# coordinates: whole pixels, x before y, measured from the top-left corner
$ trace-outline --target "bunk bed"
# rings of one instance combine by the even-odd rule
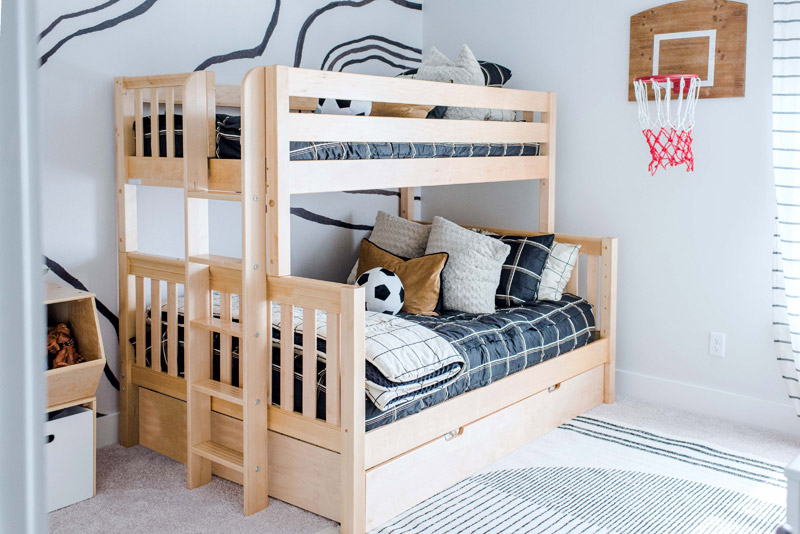
[[[367,432],[365,416],[365,317],[363,288],[290,275],[290,196],[296,194],[400,187],[400,215],[414,220],[414,187],[519,180],[539,180],[539,231],[489,230],[504,234],[531,235],[554,232],[556,97],[551,93],[468,86],[271,66],[251,69],[240,87],[216,85],[213,72],[115,79],[115,112],[119,269],[121,401],[120,443],[126,446],[141,444],[187,464],[189,489],[208,483],[212,473],[243,484],[245,515],[264,509],[270,495],[342,523],[342,532],[363,533],[600,403],[614,401],[617,239],[555,234],[558,242],[580,244],[581,258],[566,290],[592,306],[595,335],[577,348]],[[330,141],[341,143],[464,143],[517,144],[536,148],[513,156],[381,159],[299,160],[292,155],[292,143]],[[143,185],[184,189],[185,260],[137,252],[137,187]],[[522,112],[516,123],[309,114],[320,97],[394,103],[496,108]],[[242,203],[242,258],[219,257],[208,253],[209,200]],[[217,158],[217,107],[241,108],[241,160]],[[318,407],[318,322],[326,323],[325,402]],[[274,315],[300,315],[305,328],[298,336],[290,320],[275,326]],[[176,121],[181,131],[182,151],[176,152]],[[164,362],[147,348],[163,346]],[[163,324],[155,304],[148,312],[148,302],[163,304]],[[238,314],[232,309],[233,295],[238,296]]]

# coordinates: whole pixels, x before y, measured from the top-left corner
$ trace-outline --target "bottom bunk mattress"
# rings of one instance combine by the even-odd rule
[[[447,312],[438,317],[403,314],[392,316],[367,312],[366,337],[366,430],[372,430],[503,378],[588,344],[594,337],[595,321],[591,305],[579,297],[565,293],[561,301],[540,301],[528,306],[497,309],[495,313],[478,315],[455,312]],[[325,314],[317,315],[317,417],[325,419],[326,374],[325,353],[326,333]],[[302,335],[303,327],[301,309],[295,308],[293,323],[295,355],[294,360],[294,410],[302,413]],[[277,405],[280,401],[280,306],[273,307],[272,402]],[[166,311],[162,310],[161,368],[167,370]],[[238,386],[238,339],[232,338],[232,383]],[[178,375],[183,376],[183,334],[181,309],[179,316]],[[214,334],[214,378],[219,379],[220,359],[220,337]],[[147,347],[146,358],[149,365],[151,347]],[[238,316],[234,299],[233,316]]]

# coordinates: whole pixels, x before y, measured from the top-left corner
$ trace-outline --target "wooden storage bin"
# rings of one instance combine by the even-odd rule
[[[45,303],[47,310],[47,327],[63,322],[70,326],[78,351],[86,362],[46,371],[48,410],[66,404],[94,396],[106,362],[95,304],[95,294],[46,282],[45,293]]]

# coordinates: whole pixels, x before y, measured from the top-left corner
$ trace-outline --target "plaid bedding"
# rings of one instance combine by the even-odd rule
[[[365,400],[367,431],[385,425],[461,394],[484,386],[504,377],[585,345],[593,339],[595,322],[591,307],[585,300],[566,293],[560,302],[541,301],[529,306],[498,309],[495,313],[482,315],[459,313],[446,313],[439,317],[400,314],[403,321],[422,326],[441,337],[461,356],[440,367],[437,372],[421,373],[398,389],[383,411],[370,399],[375,398],[380,402],[381,389],[398,385],[387,379],[374,363],[366,361],[366,379],[375,387]],[[318,314],[317,361],[317,418],[325,419],[325,394],[326,382],[324,357],[325,345],[324,316]],[[294,411],[302,412],[302,329],[297,315],[294,320],[295,335],[294,384]],[[280,397],[280,328],[278,322],[273,328],[272,381],[272,402],[278,405]],[[162,328],[161,367],[166,371],[166,311],[162,310]],[[233,337],[233,385],[238,384],[238,340]],[[183,327],[179,323],[178,375],[183,376]],[[214,377],[219,379],[219,336],[214,334]],[[150,350],[148,346],[146,355],[149,366]]]
[[[312,141],[290,141],[290,160],[394,159],[469,157],[534,156],[539,154],[539,143],[407,143]],[[222,114],[218,114],[216,130],[216,157],[223,159],[237,159],[241,158],[240,127],[240,117]],[[174,120],[176,157],[182,157],[182,116],[175,115]],[[166,118],[163,114],[159,116],[160,140],[160,153],[163,157],[166,153]],[[150,117],[145,117],[142,122],[145,129],[144,156],[151,156],[150,133]]]

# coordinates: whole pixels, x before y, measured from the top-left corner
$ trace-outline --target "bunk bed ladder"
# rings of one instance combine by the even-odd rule
[[[268,503],[267,478],[267,454],[268,372],[266,317],[266,277],[263,269],[265,252],[253,246],[258,226],[264,227],[263,191],[243,180],[241,193],[221,193],[208,190],[208,159],[213,153],[202,123],[214,109],[207,107],[214,97],[214,84],[208,73],[199,72],[191,76],[185,84],[184,123],[195,121],[196,125],[187,127],[184,142],[186,265],[184,305],[185,333],[184,337],[185,375],[187,386],[188,488],[192,489],[210,483],[213,468],[227,474],[238,473],[244,488],[244,514],[248,515],[264,509]],[[242,202],[243,242],[241,259],[209,254],[209,200]],[[216,435],[212,409],[230,415],[241,413],[243,431],[241,440],[224,432]],[[237,338],[239,353],[238,380],[234,380],[231,354],[232,338]],[[215,379],[213,354],[216,337],[219,356],[219,375]],[[232,314],[231,295],[239,295],[239,320]],[[215,307],[215,293],[219,293],[220,305]]]

